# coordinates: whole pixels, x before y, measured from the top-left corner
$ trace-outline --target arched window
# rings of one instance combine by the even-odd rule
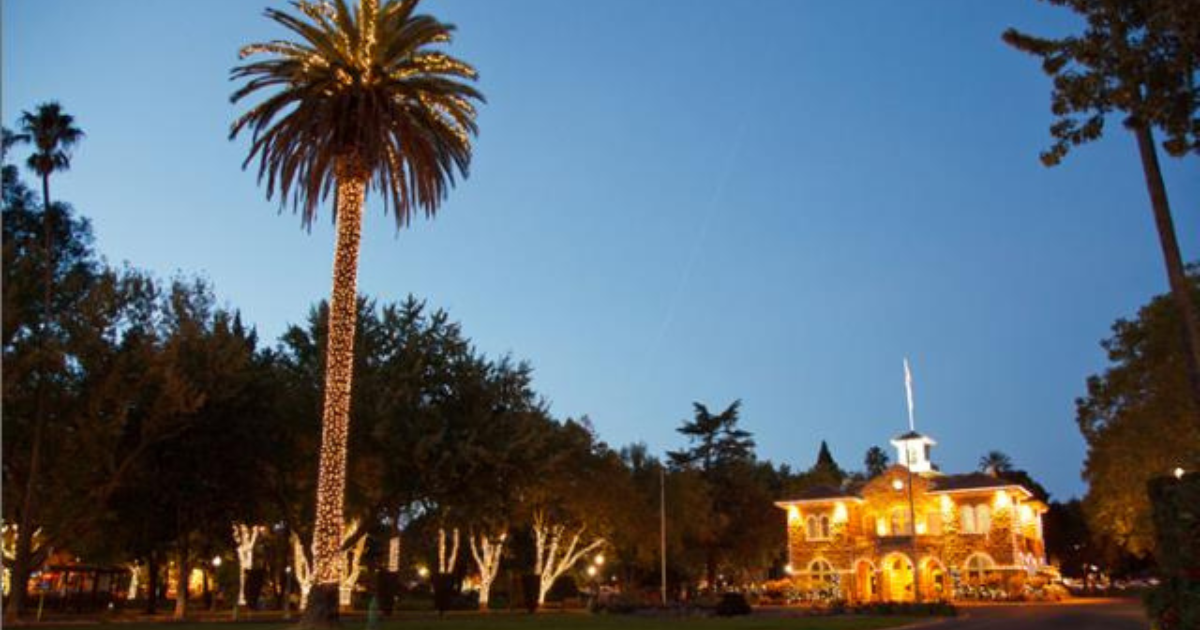
[[[897,507],[892,509],[890,514],[891,518],[891,533],[895,536],[907,536],[912,534],[912,525],[909,516],[910,516],[908,507]]]
[[[986,573],[992,569],[993,564],[990,558],[985,555],[979,554],[974,554],[968,558],[965,567],[968,580],[974,582],[982,581]]]
[[[806,520],[806,539],[813,540],[819,538],[818,524],[815,516],[809,515]]]
[[[976,524],[975,511],[973,507],[969,505],[962,506],[960,511],[961,521],[961,532],[969,534],[976,533]]]
[[[809,566],[809,571],[810,577],[814,585],[825,584],[829,584],[833,582],[835,573],[831,564],[825,560],[817,558]]]
[[[820,528],[821,538],[826,538],[826,539],[831,537],[830,528],[830,520],[828,516],[822,515],[820,518]]]
[[[985,504],[977,506],[976,511],[976,528],[978,533],[985,534],[990,531],[990,508]]]

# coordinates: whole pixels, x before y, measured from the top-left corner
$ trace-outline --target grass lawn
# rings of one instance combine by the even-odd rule
[[[405,613],[380,622],[380,630],[593,630],[829,630],[865,630],[896,627],[920,620],[916,618],[899,616],[883,617],[861,616],[831,617],[802,617],[758,616],[725,618],[691,617],[682,618],[615,615],[593,615],[581,613],[549,613],[533,615],[515,613],[495,613],[484,615],[473,613],[452,613],[440,619],[436,615]],[[129,623],[107,624],[131,630],[286,630],[292,626],[275,622],[231,623],[224,622],[201,623]],[[366,622],[362,617],[343,618],[342,627],[346,630],[365,630]]]

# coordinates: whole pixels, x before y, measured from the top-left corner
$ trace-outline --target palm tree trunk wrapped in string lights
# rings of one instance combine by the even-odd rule
[[[419,0],[384,2],[361,0],[354,9],[343,0],[331,2],[295,1],[300,16],[269,8],[265,14],[297,37],[295,41],[277,40],[243,47],[241,57],[266,54],[267,58],[233,68],[232,79],[246,81],[230,98],[235,103],[252,94],[266,93],[261,101],[233,122],[230,139],[249,128],[253,136],[244,168],[257,159],[259,181],[266,180],[268,199],[278,192],[281,202],[300,212],[304,227],[310,227],[318,204],[333,189],[337,237],[326,362],[326,379],[313,548],[315,577],[302,625],[313,628],[336,623],[353,366],[357,264],[364,202],[369,189],[377,190],[401,227],[407,226],[418,209],[431,218],[455,182],[456,172],[466,177],[471,159],[471,137],[477,133],[475,102],[483,102],[483,95],[467,83],[478,79],[474,68],[437,48],[449,42],[454,26],[415,12]]]

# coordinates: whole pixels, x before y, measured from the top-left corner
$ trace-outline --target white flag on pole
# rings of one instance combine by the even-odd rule
[[[905,382],[907,399],[907,403],[909,419],[910,431],[915,431],[914,412],[914,403],[913,396],[912,375],[907,358],[905,356],[904,360]]]

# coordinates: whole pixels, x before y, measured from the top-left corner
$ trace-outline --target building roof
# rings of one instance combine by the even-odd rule
[[[806,488],[787,500],[776,502],[777,507],[786,507],[794,504],[807,503],[816,503],[839,500],[863,501],[857,492],[858,486],[853,486],[842,488],[825,485],[819,485]]]
[[[1032,495],[1027,489],[1008,480],[981,473],[975,472],[966,474],[952,475],[946,475],[932,478],[930,493],[942,493],[1005,488],[1018,488],[1027,495]]]
[[[894,439],[901,440],[911,439],[918,438],[916,439],[927,437],[914,430],[912,430],[901,435]]]

